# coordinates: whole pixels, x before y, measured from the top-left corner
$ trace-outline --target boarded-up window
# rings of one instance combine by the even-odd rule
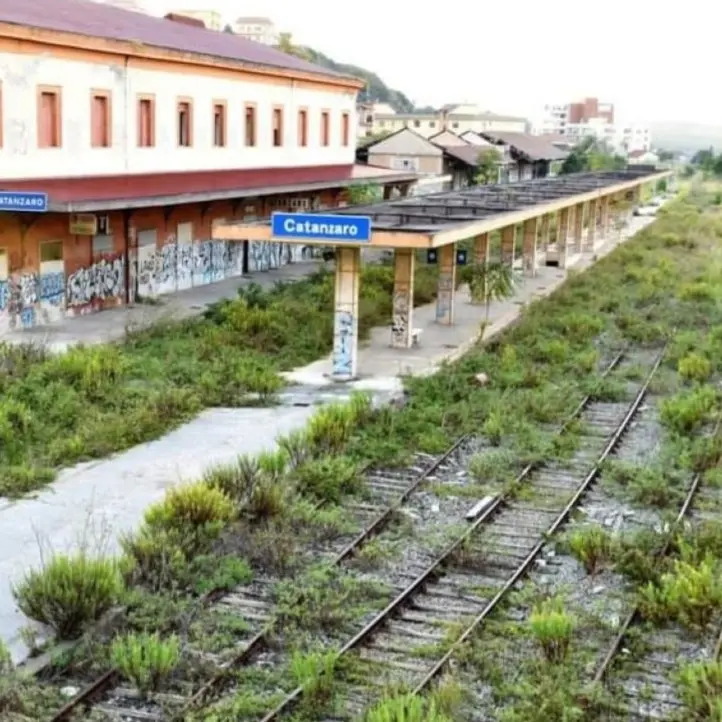
[[[61,147],[61,141],[60,95],[58,90],[47,90],[40,91],[38,100],[39,104],[38,113],[38,147],[43,148]]]
[[[190,147],[192,143],[191,103],[186,101],[182,101],[178,103],[177,115],[178,131],[178,145],[182,147]]]
[[[59,261],[63,260],[63,245],[62,241],[51,241],[49,242],[44,242],[40,244],[40,263]]]
[[[308,115],[306,109],[301,109],[298,114],[298,143],[300,147],[306,147],[308,143]]]
[[[323,111],[321,114],[321,145],[325,147],[329,146],[330,140],[330,117],[329,112]]]
[[[154,101],[150,98],[142,98],[139,100],[138,113],[138,145],[141,147],[153,147],[155,143],[154,110]]]
[[[92,237],[92,252],[93,256],[96,256],[104,254],[112,254],[114,249],[114,243],[112,235],[99,234]]]
[[[342,142],[343,146],[348,146],[350,139],[350,119],[348,113],[342,113]]]
[[[226,105],[222,103],[214,103],[213,118],[213,143],[215,147],[225,147],[226,143]]]
[[[250,147],[254,147],[256,144],[256,110],[254,106],[247,105],[245,108],[245,146]]]
[[[110,112],[110,99],[109,94],[105,93],[94,92],[91,101],[91,143],[92,147],[108,147],[111,145],[110,140],[110,125],[111,121]]]
[[[273,108],[272,122],[273,146],[275,147],[279,147],[283,145],[283,111],[279,108]]]

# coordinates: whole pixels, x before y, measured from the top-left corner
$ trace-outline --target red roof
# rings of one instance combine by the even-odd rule
[[[137,175],[42,179],[14,181],[0,181],[0,190],[47,192],[51,206],[112,201],[146,201],[137,205],[153,205],[153,201],[175,197],[176,202],[193,202],[193,195],[232,197],[235,190],[239,197],[253,195],[248,191],[262,191],[267,195],[276,187],[279,193],[302,187],[327,188],[342,187],[365,180],[378,182],[412,180],[415,175],[372,167],[347,165],[284,168],[145,174]]]
[[[0,0],[0,22],[55,31],[79,34],[92,37],[141,43],[149,46],[214,57],[259,66],[267,66],[337,77],[343,76],[277,50],[271,47],[230,34],[214,31],[86,0]]]

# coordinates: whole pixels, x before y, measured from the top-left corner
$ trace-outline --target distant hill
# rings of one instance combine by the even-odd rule
[[[350,64],[341,63],[337,62],[320,52],[308,47],[297,48],[305,59],[326,69],[358,77],[366,81],[366,88],[359,95],[359,101],[364,102],[382,102],[390,104],[397,112],[408,113],[413,111],[414,106],[407,96],[400,91],[388,87],[377,74],[364,68]]]
[[[722,126],[716,126],[692,123],[660,122],[651,124],[650,130],[652,135],[653,142],[656,147],[672,150],[692,152],[711,147],[722,150]]]

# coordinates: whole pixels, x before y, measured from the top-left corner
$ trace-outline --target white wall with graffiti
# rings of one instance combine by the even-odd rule
[[[66,275],[61,242],[56,242],[44,261],[42,251],[38,270],[9,273],[8,254],[0,248],[0,332],[55,324],[67,317],[96,312],[114,306],[154,298],[242,276],[244,272],[257,273],[312,259],[311,248],[276,242],[243,242],[216,240],[193,240],[191,223],[178,225],[176,234],[170,237],[159,248],[156,230],[139,231],[137,247],[128,254],[118,253],[94,243],[91,263]]]

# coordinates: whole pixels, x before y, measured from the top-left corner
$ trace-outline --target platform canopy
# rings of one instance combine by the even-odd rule
[[[672,172],[644,169],[623,170],[580,173],[506,184],[484,185],[456,191],[410,197],[368,205],[339,208],[332,211],[334,216],[364,217],[371,220],[372,232],[369,241],[358,245],[392,248],[434,248],[525,221],[532,218],[609,195],[632,190],[641,185],[669,176]],[[222,239],[255,240],[280,240],[292,242],[323,243],[318,238],[308,240],[274,237],[269,220],[251,223],[230,221],[214,227],[214,236]],[[327,217],[329,210],[319,212]]]

